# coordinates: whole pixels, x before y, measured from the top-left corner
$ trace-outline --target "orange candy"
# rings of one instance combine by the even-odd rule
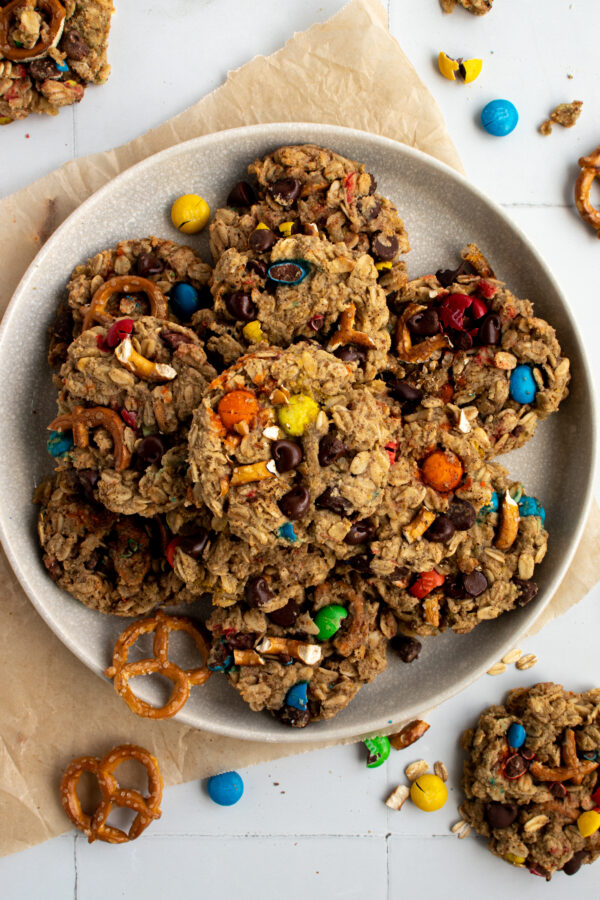
[[[444,493],[455,489],[459,484],[463,475],[463,467],[459,458],[449,450],[435,450],[424,461],[421,468],[423,480],[437,491]]]
[[[218,413],[223,423],[228,430],[233,430],[236,424],[243,422],[250,424],[255,419],[259,409],[258,401],[252,392],[245,390],[235,390],[226,394],[220,401],[218,405]]]

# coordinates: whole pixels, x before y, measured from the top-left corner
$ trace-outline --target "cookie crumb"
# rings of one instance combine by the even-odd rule
[[[583,102],[577,100],[570,103],[561,103],[552,112],[550,118],[545,120],[541,125],[539,129],[541,134],[546,136],[552,133],[552,124],[558,124],[566,128],[570,128],[575,125],[581,113]]]

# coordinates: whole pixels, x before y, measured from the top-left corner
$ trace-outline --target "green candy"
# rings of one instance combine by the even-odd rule
[[[314,618],[315,623],[319,629],[318,639],[321,641],[329,640],[340,629],[342,620],[346,618],[348,614],[347,610],[343,606],[334,604],[323,608],[318,611]]]
[[[377,736],[364,741],[366,747],[369,753],[367,760],[367,768],[377,768],[386,761],[390,754],[391,746],[388,736]]]

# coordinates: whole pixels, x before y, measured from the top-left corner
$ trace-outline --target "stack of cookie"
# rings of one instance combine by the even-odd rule
[[[75,269],[51,336],[50,357],[60,398],[49,449],[59,459],[56,475],[37,489],[44,563],[55,581],[89,607],[119,615],[137,615],[159,604],[190,602],[211,595],[209,668],[223,672],[252,710],[267,710],[294,727],[335,715],[385,667],[389,641],[406,661],[418,657],[418,635],[436,635],[448,627],[461,634],[535,597],[534,569],[547,552],[543,507],[492,458],[524,443],[566,395],[570,369],[551,328],[497,279],[476,246],[466,248],[460,268],[408,281],[402,256],[410,247],[394,203],[377,192],[376,178],[359,163],[317,146],[280,147],[248,168],[252,180],[236,183],[210,225],[212,270],[190,248],[155,238],[124,241]]]

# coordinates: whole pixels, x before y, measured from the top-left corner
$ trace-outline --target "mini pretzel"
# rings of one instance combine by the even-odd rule
[[[562,747],[562,753],[565,766],[573,768],[579,767],[580,763],[577,753],[575,734],[572,728],[567,728],[565,732],[565,736]],[[576,785],[581,785],[584,775],[580,773],[574,776],[571,780]]]
[[[390,744],[397,750],[403,749],[411,745],[422,737],[431,726],[423,720],[413,720],[405,726],[397,733],[389,736]]]
[[[256,647],[256,652],[271,655],[286,655],[295,659],[308,665],[314,665],[320,661],[322,654],[321,647],[315,644],[305,643],[297,640],[278,637],[271,637],[265,636]]]
[[[395,339],[398,358],[404,362],[418,363],[427,361],[435,351],[451,346],[447,336],[441,333],[425,339],[413,348],[411,335],[408,326],[408,321],[413,315],[426,309],[426,306],[410,302],[397,322]]]
[[[234,469],[230,482],[231,486],[263,480],[275,477],[275,473],[268,468],[271,463],[275,466],[274,461],[271,460],[267,461],[262,461],[252,464],[239,466]]]
[[[128,370],[144,380],[154,382],[163,382],[172,380],[177,376],[177,372],[171,365],[160,363],[156,363],[139,354],[134,348],[131,339],[127,338],[115,347],[115,355],[119,362]]]
[[[579,158],[578,163],[582,170],[577,179],[574,192],[576,207],[582,219],[595,229],[600,239],[600,212],[591,203],[589,196],[593,180],[600,175],[600,145],[589,156]]]
[[[85,833],[90,844],[97,839],[110,843],[123,843],[137,838],[152,821],[161,817],[160,803],[162,796],[163,782],[157,759],[145,749],[132,744],[124,744],[115,748],[100,759],[93,757],[81,757],[72,761],[64,772],[60,785],[60,796],[64,810],[75,826]],[[130,760],[138,761],[146,768],[148,779],[148,795],[144,797],[137,790],[120,788],[113,773],[121,763]],[[102,798],[99,805],[92,816],[83,812],[77,792],[78,784],[83,772],[90,772],[97,778]],[[136,814],[128,833],[105,823],[113,806],[135,810]]]
[[[137,715],[150,718],[159,719],[172,717],[181,709],[188,699],[191,685],[203,685],[212,674],[206,664],[209,648],[203,636],[188,617],[167,616],[160,608],[154,615],[132,623],[119,637],[113,650],[113,664],[105,670],[106,677],[114,680],[114,689]],[[138,698],[131,690],[128,684],[130,678],[156,673],[162,675],[171,681],[174,685],[170,698],[164,706],[158,708]],[[188,670],[184,670],[168,659],[169,631],[184,631],[192,637],[203,658],[203,667]],[[127,661],[130,649],[141,636],[155,631],[153,646],[153,657],[130,663]]]
[[[403,534],[408,543],[412,543],[423,535],[436,518],[436,513],[422,507],[409,524],[402,528]]]
[[[263,666],[265,663],[264,659],[252,649],[247,649],[239,650],[235,649],[233,653],[234,657],[234,664],[237,666]]]
[[[124,443],[125,423],[116,412],[105,407],[95,407],[86,409],[78,405],[72,412],[58,416],[49,424],[48,429],[58,431],[72,430],[74,442],[77,447],[84,449],[89,446],[89,428],[101,426],[109,432],[113,441],[113,451],[116,471],[122,471],[128,468],[131,460],[131,453]]]
[[[355,304],[350,304],[341,314],[339,320],[338,328],[330,340],[327,346],[327,350],[333,351],[339,347],[351,344],[362,346],[371,349],[376,349],[376,344],[366,333],[354,330],[354,324],[356,312],[356,308]]]
[[[46,25],[47,30],[44,38],[40,38],[33,48],[17,47],[10,45],[8,38],[12,15],[18,8],[23,6],[23,0],[13,0],[0,10],[0,55],[14,62],[27,62],[46,55],[49,50],[57,45],[63,33],[66,12],[59,0],[37,0],[35,5],[40,9],[50,15],[50,22]]]
[[[470,264],[481,278],[495,278],[494,272],[489,263],[476,244],[469,244],[461,251],[461,258]]]
[[[505,551],[509,549],[517,538],[520,518],[518,505],[507,490],[503,499],[500,515],[500,526],[494,541],[494,546],[501,551]]]
[[[111,297],[117,292],[132,293],[145,293],[148,299],[152,316],[162,319],[167,317],[167,301],[165,296],[155,283],[143,277],[131,275],[125,276],[115,276],[109,279],[97,289],[93,296],[90,304],[86,309],[82,325],[82,331],[89,329],[96,322],[104,324],[114,321],[114,317],[106,312],[106,307]]]
[[[577,754],[574,730],[567,727],[562,747],[562,753],[564,765],[560,767],[548,767],[535,761],[530,764],[529,771],[532,776],[541,781],[547,781],[558,782],[571,781],[576,785],[580,785],[584,777],[598,767],[599,763],[593,761],[579,760]]]

